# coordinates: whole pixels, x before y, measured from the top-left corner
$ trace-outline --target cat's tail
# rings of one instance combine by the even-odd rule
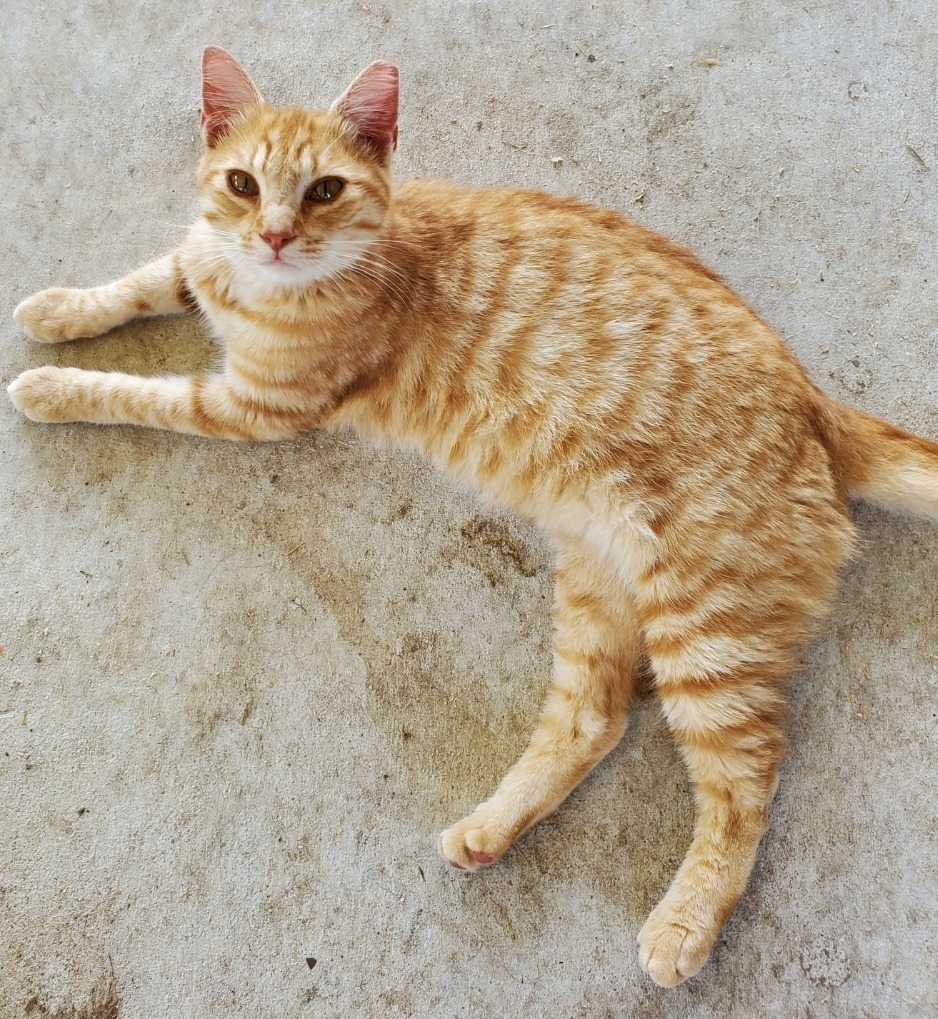
[[[838,403],[825,395],[820,410],[820,431],[832,458],[834,467],[848,496],[888,508],[897,509],[938,521],[938,443],[925,439],[863,412]]]

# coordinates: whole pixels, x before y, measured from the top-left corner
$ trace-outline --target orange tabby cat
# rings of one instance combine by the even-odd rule
[[[797,666],[799,647],[817,633],[856,541],[846,501],[857,497],[938,519],[938,445],[836,403],[817,390],[781,341],[722,281],[686,250],[609,212],[566,198],[515,190],[471,190],[437,182],[391,183],[390,159],[397,142],[398,70],[385,62],[368,67],[328,111],[270,107],[232,56],[212,46],[203,54],[203,155],[198,172],[201,213],[178,250],[108,286],[87,290],[49,289],[21,303],[14,318],[29,336],[44,343],[94,336],[137,316],[201,310],[225,346],[222,370],[189,378],[144,378],[55,367],[26,370],[8,389],[15,406],[34,421],[130,423],[230,439],[275,440],[318,427],[345,428],[422,450],[442,467],[534,521],[552,537],[556,551],[554,681],[531,745],[489,799],[439,837],[440,853],[467,871],[498,860],[521,833],[553,810],[622,736],[637,677],[646,662],[694,783],[698,813],[693,841],[673,883],[638,935],[640,963],[657,983],[672,986],[699,970],[747,882],[775,789],[783,747],[784,681]]]

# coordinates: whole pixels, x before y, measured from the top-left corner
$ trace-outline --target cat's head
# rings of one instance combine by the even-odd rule
[[[202,132],[206,148],[197,172],[202,212],[201,234],[207,246],[206,257],[227,263],[243,278],[270,289],[299,287],[333,277],[363,257],[382,230],[390,199],[390,159],[397,142],[398,72],[394,65],[377,61],[364,70],[328,109],[276,108],[265,102],[247,73],[229,53],[217,47],[207,47],[202,58]]]

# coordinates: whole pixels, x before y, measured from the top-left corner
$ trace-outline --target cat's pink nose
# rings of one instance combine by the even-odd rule
[[[261,234],[262,238],[272,249],[275,253],[279,254],[280,250],[289,243],[296,239],[296,235],[288,232],[277,232],[269,231]]]

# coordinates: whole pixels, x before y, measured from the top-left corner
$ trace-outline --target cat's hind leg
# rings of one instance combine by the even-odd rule
[[[676,499],[657,554],[636,576],[635,593],[651,670],[665,717],[687,766],[697,804],[692,843],[671,884],[638,935],[640,965],[660,986],[675,986],[704,965],[724,923],[747,885],[776,788],[784,746],[786,680],[800,665],[800,648],[816,637],[834,599],[841,571],[853,552],[855,531],[812,426],[800,432],[793,419],[785,436],[789,445],[769,454],[761,475],[754,468],[754,455],[742,468],[738,490],[725,480],[713,512],[715,485],[704,472],[704,483],[695,498]]]
[[[174,252],[139,269],[114,283],[90,289],[53,288],[42,291],[24,300],[14,311],[14,321],[34,341],[52,343],[97,336],[135,318],[192,311],[196,309],[195,301],[188,289],[181,271],[178,254]]]
[[[582,553],[561,549],[558,555],[555,596],[554,679],[537,728],[525,753],[506,775],[494,794],[470,815],[440,834],[439,852],[458,869],[472,870],[498,860],[524,831],[553,811],[585,776],[621,739],[643,659],[642,643],[630,596],[611,581],[607,572]]]
[[[664,897],[652,912],[638,936],[640,966],[659,984],[670,988],[702,968],[721,929],[745,889],[767,821],[784,747],[782,677],[773,677],[770,669],[744,666],[717,675],[698,668],[672,672],[653,653],[652,666],[665,715],[677,739],[693,784],[696,803],[696,822],[692,845]]]
[[[831,550],[848,544],[851,528],[842,512],[832,508],[827,529],[817,526],[802,549],[794,539],[784,547],[789,571],[757,565],[769,556],[768,550],[755,559],[751,577],[719,566],[716,560],[680,577],[657,574],[637,594],[651,670],[667,723],[676,738],[691,778],[696,802],[695,832],[689,849],[670,886],[638,935],[640,965],[659,985],[671,987],[699,971],[748,882],[776,788],[784,747],[785,681],[798,665],[798,647],[814,635],[834,590],[838,567]]]

